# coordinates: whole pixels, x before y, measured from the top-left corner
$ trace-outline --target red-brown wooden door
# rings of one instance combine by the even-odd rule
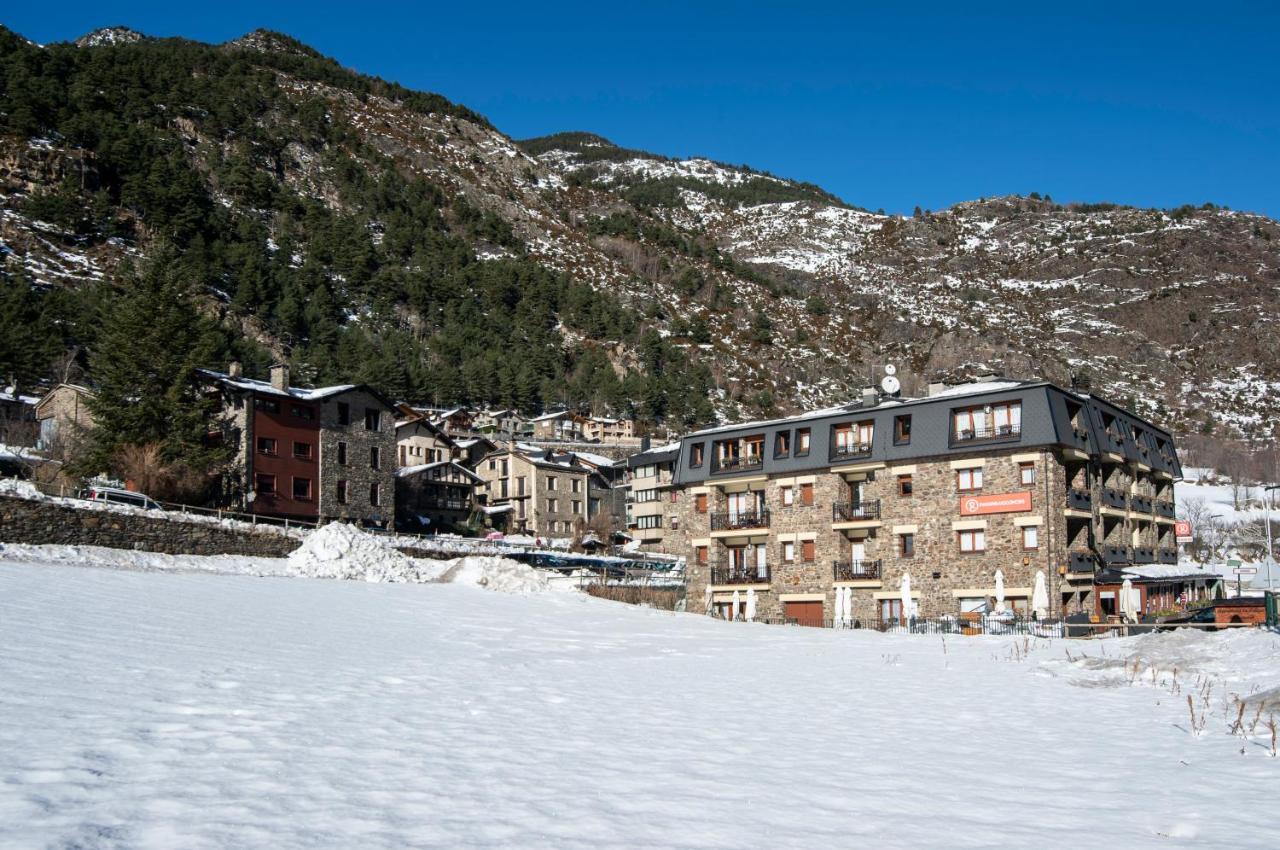
[[[823,603],[819,601],[789,601],[784,603],[784,616],[789,621],[793,621],[799,625],[804,626],[821,627],[823,623]]]

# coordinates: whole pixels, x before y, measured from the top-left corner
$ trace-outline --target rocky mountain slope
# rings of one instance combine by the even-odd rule
[[[178,140],[215,205],[260,227],[265,245],[293,244],[298,267],[313,259],[296,224],[303,201],[357,221],[371,235],[374,269],[362,287],[346,287],[343,263],[328,255],[313,257],[344,326],[387,315],[406,337],[404,355],[429,365],[444,356],[428,303],[378,286],[414,260],[386,253],[383,239],[398,227],[394,215],[352,188],[360,173],[396,172],[404,181],[442,193],[440,227],[483,266],[520,261],[573,277],[637,317],[634,331],[557,321],[553,330],[565,351],[602,353],[619,376],[658,368],[640,345],[640,330],[655,329],[689,361],[709,367],[714,415],[731,418],[849,400],[894,362],[909,392],[932,378],[991,372],[1056,379],[1088,372],[1096,388],[1182,433],[1238,433],[1263,440],[1280,430],[1280,359],[1274,344],[1280,282],[1280,226],[1265,217],[1209,207],[1160,211],[1015,197],[985,199],[905,218],[864,211],[812,185],[703,159],[677,160],[619,147],[591,133],[573,133],[516,142],[464,107],[345,72],[316,70],[317,53],[283,36],[259,31],[214,49],[268,87],[274,103],[255,120],[275,141],[257,148],[206,111],[168,102],[158,126]],[[0,237],[6,268],[41,286],[71,288],[114,278],[122,263],[148,256],[155,242],[146,211],[112,196],[110,218],[136,224],[113,235],[80,232],[33,215],[30,199],[85,180],[103,154],[56,133],[7,133],[0,141]],[[276,356],[300,357],[311,341],[285,332],[271,299],[237,312],[235,279],[210,287],[210,309]],[[114,30],[81,38],[79,50],[101,52],[103,63],[168,43]],[[567,399],[615,409],[627,400],[591,393]],[[475,395],[471,384],[443,388],[442,395]]]

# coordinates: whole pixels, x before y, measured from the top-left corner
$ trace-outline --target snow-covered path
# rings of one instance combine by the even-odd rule
[[[1064,656],[1064,642],[1042,642],[1026,660],[1011,638],[940,640],[735,624],[622,606],[574,594],[511,595],[458,585],[413,585],[108,570],[0,560],[0,846],[5,848],[778,847],[1275,847],[1280,839],[1273,815],[1280,761],[1217,730],[1195,739],[1173,724],[1185,721],[1186,704],[1153,687],[1078,687],[1048,659]]]

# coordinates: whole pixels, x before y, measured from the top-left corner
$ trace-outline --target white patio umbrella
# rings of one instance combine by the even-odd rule
[[[756,614],[756,610],[757,600],[755,588],[749,588],[746,595],[745,616],[746,621],[754,621]]]
[[[709,582],[705,589],[704,600],[704,613],[709,616],[713,611],[713,595],[710,583]]]
[[[995,613],[1003,613],[1005,610],[1005,594],[1004,579],[1002,571],[998,569],[995,573],[994,579],[995,583],[995,594],[996,598]]]
[[[741,598],[739,590],[734,590],[732,598],[730,613],[730,618],[733,622],[737,620],[740,612]]]
[[[1135,597],[1136,593],[1130,578],[1124,578],[1120,592],[1120,613],[1126,620],[1133,621],[1137,621],[1137,606]]]
[[[842,603],[841,615],[842,619],[846,625],[851,624],[852,618],[852,588],[845,588],[844,597]]]
[[[1038,570],[1035,577],[1031,605],[1038,619],[1044,619],[1048,612],[1049,602],[1044,572]]]
[[[913,613],[913,602],[911,592],[911,581],[909,573],[904,573],[901,580],[901,597],[902,615],[907,618],[911,617]]]

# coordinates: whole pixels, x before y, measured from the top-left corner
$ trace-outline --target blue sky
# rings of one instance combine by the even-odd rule
[[[70,39],[99,26],[120,23],[150,33],[219,42],[260,26],[285,31],[357,70],[446,95],[488,116],[501,130],[517,138],[573,129],[594,131],[624,145],[671,155],[704,155],[814,182],[859,206],[909,212],[915,205],[932,209],[981,196],[1038,191],[1059,200],[1110,201],[1156,207],[1209,201],[1280,217],[1280,9],[1265,3],[1072,3],[1070,12],[1028,12],[1035,4],[915,2],[900,12],[883,0],[873,3],[334,3],[58,3],[56,15],[41,4],[13,4],[0,14],[0,22],[39,42]]]

